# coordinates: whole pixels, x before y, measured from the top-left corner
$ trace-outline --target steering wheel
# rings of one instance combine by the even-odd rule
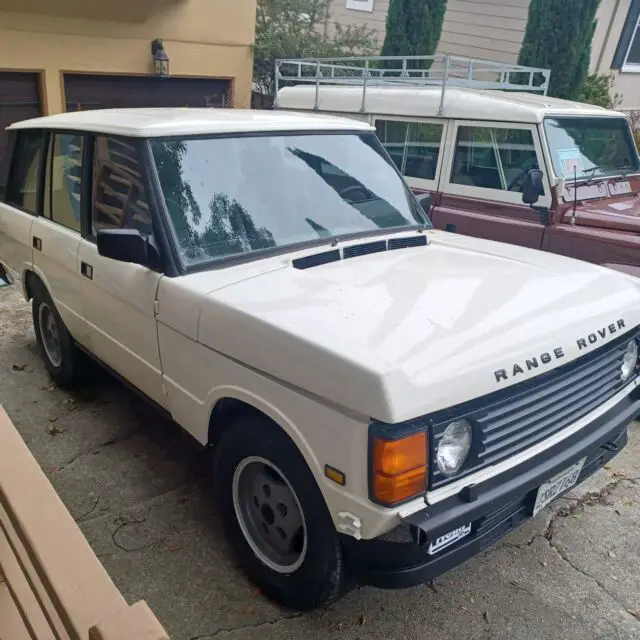
[[[347,194],[353,192],[360,193],[365,195],[365,197],[369,195],[369,190],[365,187],[361,185],[349,185],[338,192],[338,195],[345,200],[349,200]]]

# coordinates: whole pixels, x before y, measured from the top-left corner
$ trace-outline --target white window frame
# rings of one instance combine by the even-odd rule
[[[366,12],[372,13],[374,9],[374,4],[375,0],[346,0],[346,8],[352,10]]]
[[[544,174],[544,193],[535,206],[551,208],[552,203],[551,190],[552,184],[541,142],[537,125],[511,122],[505,123],[488,121],[460,120],[452,123],[449,129],[449,136],[445,145],[445,154],[441,184],[441,191],[445,194],[457,195],[478,200],[501,202],[528,207],[522,200],[522,193],[459,184],[451,182],[451,178],[459,128],[466,127],[497,129],[518,129],[527,130],[531,132],[538,161],[538,165]]]
[[[426,191],[437,191],[443,166],[443,160],[446,154],[445,147],[449,125],[449,121],[441,118],[424,118],[393,115],[371,115],[371,124],[375,127],[377,121],[393,121],[407,123],[430,124],[434,124],[442,126],[442,132],[440,142],[440,148],[435,172],[435,176],[433,180],[409,176],[402,174],[405,180],[410,187]],[[380,141],[383,147],[385,142]]]
[[[640,73],[640,63],[628,63],[627,61],[632,47],[636,38],[640,38],[640,16],[639,16],[634,30],[630,39],[628,47],[625,56],[625,58],[620,71],[624,73]]]

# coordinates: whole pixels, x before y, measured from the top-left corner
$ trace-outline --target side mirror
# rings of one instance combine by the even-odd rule
[[[102,229],[97,232],[97,247],[98,255],[118,261],[138,264],[153,269],[158,269],[161,264],[159,251],[150,237],[143,235],[138,229]]]
[[[533,205],[538,201],[540,196],[544,193],[543,182],[543,172],[539,169],[530,169],[525,176],[522,186],[522,201],[526,204]]]

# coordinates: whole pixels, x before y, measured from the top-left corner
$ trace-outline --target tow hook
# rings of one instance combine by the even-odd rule
[[[337,527],[340,532],[353,537],[357,540],[361,540],[361,519],[357,516],[349,512],[339,512],[338,516],[343,522]]]

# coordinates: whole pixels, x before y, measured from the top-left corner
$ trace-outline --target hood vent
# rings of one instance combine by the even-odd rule
[[[381,252],[423,246],[427,246],[427,238],[425,234],[421,234],[416,236],[395,238],[350,246],[341,250],[337,249],[307,256],[293,260],[292,264],[294,268],[302,270],[350,258]]]
[[[346,259],[386,251],[387,249],[387,241],[384,240],[374,242],[346,247],[343,250],[343,259]]]

